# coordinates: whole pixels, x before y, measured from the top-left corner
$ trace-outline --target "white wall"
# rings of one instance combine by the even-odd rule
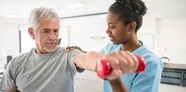
[[[0,22],[0,40],[1,46],[0,44],[0,49],[4,49],[6,53],[7,54],[18,53],[19,51],[19,37],[18,24],[12,23],[8,23],[2,22],[4,23]]]
[[[170,62],[173,63],[175,63],[186,64],[186,40],[185,42],[186,36],[186,19],[182,18],[173,19],[175,18],[168,19],[164,18],[160,18],[158,24],[158,31],[157,29],[158,36],[157,34],[158,45],[157,43],[158,48],[157,50],[160,56],[166,56],[170,58]]]
[[[0,44],[0,49],[3,49],[7,55],[17,55],[15,54],[19,53],[19,35],[20,25],[24,23],[25,25],[26,21],[25,19],[14,18],[10,18],[0,17],[0,40],[1,46]]]
[[[5,66],[5,65],[7,62],[6,56],[8,55],[12,55],[12,54],[20,52],[19,51],[19,36],[18,36],[19,34],[18,29],[16,24],[12,23],[4,23],[0,22],[0,71],[4,70]]]
[[[104,46],[109,40],[106,33],[106,21],[105,17],[100,17],[98,14],[97,16],[81,17],[77,18],[67,19],[62,20],[61,27],[62,29],[61,36],[63,40],[62,39],[62,43],[65,41],[66,43],[62,44],[64,46],[69,45],[76,45],[81,47],[82,49],[87,50],[91,50],[98,51],[102,48],[104,47]]]

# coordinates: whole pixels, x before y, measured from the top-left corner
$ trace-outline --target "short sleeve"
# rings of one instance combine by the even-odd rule
[[[12,89],[16,89],[16,85],[15,80],[13,76],[12,70],[13,70],[11,66],[11,63],[9,63],[3,75],[3,77],[0,84],[1,86],[0,85],[2,91],[3,90],[8,89],[8,90]]]
[[[73,62],[73,58],[77,55],[82,53],[84,53],[79,50],[74,50],[70,52],[69,51],[69,55],[68,60],[70,60],[71,66],[71,67],[75,68],[76,71],[80,73],[84,71],[84,69],[77,67]]]

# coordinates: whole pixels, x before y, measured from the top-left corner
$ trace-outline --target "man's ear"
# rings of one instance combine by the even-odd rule
[[[29,27],[28,30],[28,32],[30,36],[33,40],[35,39],[34,30],[34,29]]]
[[[135,30],[137,25],[136,26],[136,21],[135,23],[134,21],[130,23],[129,26],[129,30],[131,31]]]

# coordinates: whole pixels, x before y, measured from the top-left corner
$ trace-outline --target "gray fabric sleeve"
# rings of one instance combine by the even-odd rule
[[[70,52],[69,51],[69,56],[72,57],[70,61],[73,62],[74,57],[79,54],[84,53],[81,51],[76,49],[74,50]],[[76,68],[77,72],[81,73],[86,69],[80,68],[78,67],[74,64]]]
[[[16,89],[16,84],[14,80],[14,77],[12,76],[13,74],[12,75],[13,70],[12,63],[10,62],[7,67],[4,73],[2,80],[0,84],[1,86],[1,90],[3,90],[8,89],[8,90],[12,89]]]

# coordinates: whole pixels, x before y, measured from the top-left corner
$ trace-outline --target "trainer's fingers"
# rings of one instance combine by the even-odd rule
[[[66,47],[65,51],[68,51],[66,52],[71,51],[73,51],[71,50],[77,49],[81,51],[81,48],[77,46],[70,46]]]
[[[72,46],[67,46],[69,47],[66,47],[65,51],[71,51],[72,50]]]

